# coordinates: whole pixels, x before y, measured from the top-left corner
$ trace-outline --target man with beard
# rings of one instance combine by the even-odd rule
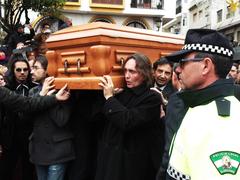
[[[7,128],[4,128],[2,133],[4,134],[2,138],[3,140],[3,146],[7,149],[4,157],[2,162],[3,167],[1,167],[0,174],[0,179],[11,180],[18,163],[19,161],[21,164],[21,169],[22,179],[27,180],[33,180],[33,165],[29,162],[28,143],[28,138],[32,131],[32,123],[30,119],[25,117],[23,112],[13,113],[11,109],[5,108],[4,125]],[[30,67],[27,60],[20,54],[14,54],[11,58],[9,62],[9,69],[6,76],[6,87],[15,93],[24,96],[28,96],[29,89],[30,89],[38,84],[32,82],[30,71]]]
[[[30,161],[35,164],[38,180],[63,180],[68,163],[75,158],[74,152],[73,141],[73,133],[71,132],[69,123],[71,112],[71,102],[70,100],[43,111],[32,114],[33,126],[33,130],[32,134],[29,139],[30,141],[29,145]],[[29,91],[29,96],[33,97],[42,96],[46,96],[52,92],[54,77],[47,77],[47,70],[48,62],[45,56],[41,55],[37,55],[31,72],[33,80],[40,84]]]

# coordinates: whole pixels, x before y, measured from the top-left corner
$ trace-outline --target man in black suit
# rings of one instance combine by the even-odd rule
[[[173,63],[169,62],[166,58],[163,57],[154,62],[153,66],[154,74],[153,73],[155,82],[154,85],[154,87],[155,87],[163,93],[164,98],[168,99],[171,94],[175,91],[174,87],[172,86],[171,77],[172,79],[173,67]]]
[[[162,57],[154,62],[153,65],[153,71],[154,81],[155,79],[154,87],[153,89],[160,93],[162,97],[162,101],[164,105],[167,105],[168,100],[171,94],[173,94],[176,90],[173,86],[171,81],[173,72],[173,63],[168,61],[166,58]]]

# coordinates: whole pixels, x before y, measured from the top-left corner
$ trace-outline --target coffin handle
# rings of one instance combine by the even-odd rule
[[[67,58],[64,62],[64,73],[67,74],[69,73],[67,71],[68,67],[68,63]]]
[[[81,69],[81,61],[79,57],[77,60],[77,73],[80,74],[81,74],[80,67]]]
[[[124,62],[124,58],[122,57],[120,58],[120,62],[121,68],[123,66]]]

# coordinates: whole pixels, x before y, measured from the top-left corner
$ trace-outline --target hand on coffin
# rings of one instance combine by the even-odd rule
[[[68,99],[70,97],[70,93],[68,89],[67,88],[67,84],[66,84],[57,92],[56,97],[56,99],[60,101],[64,101]]]
[[[55,85],[51,84],[54,82],[54,77],[47,77],[44,81],[42,89],[40,93],[38,93],[42,96],[50,95],[54,93],[56,90],[54,89]]]
[[[104,75],[104,76],[100,78],[100,81],[99,86],[101,86],[102,87],[104,96],[106,100],[114,95],[114,85],[112,79],[109,75]]]
[[[123,88],[115,88],[114,90],[114,94],[118,94],[122,92],[123,90]]]

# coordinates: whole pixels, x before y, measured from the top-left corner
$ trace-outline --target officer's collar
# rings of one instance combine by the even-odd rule
[[[233,81],[230,79],[219,79],[207,87],[199,90],[188,90],[180,92],[178,94],[183,100],[186,106],[193,107],[200,105],[201,104],[206,104],[213,100],[217,98],[222,97],[233,95],[234,95],[234,89],[233,85],[234,85]]]

